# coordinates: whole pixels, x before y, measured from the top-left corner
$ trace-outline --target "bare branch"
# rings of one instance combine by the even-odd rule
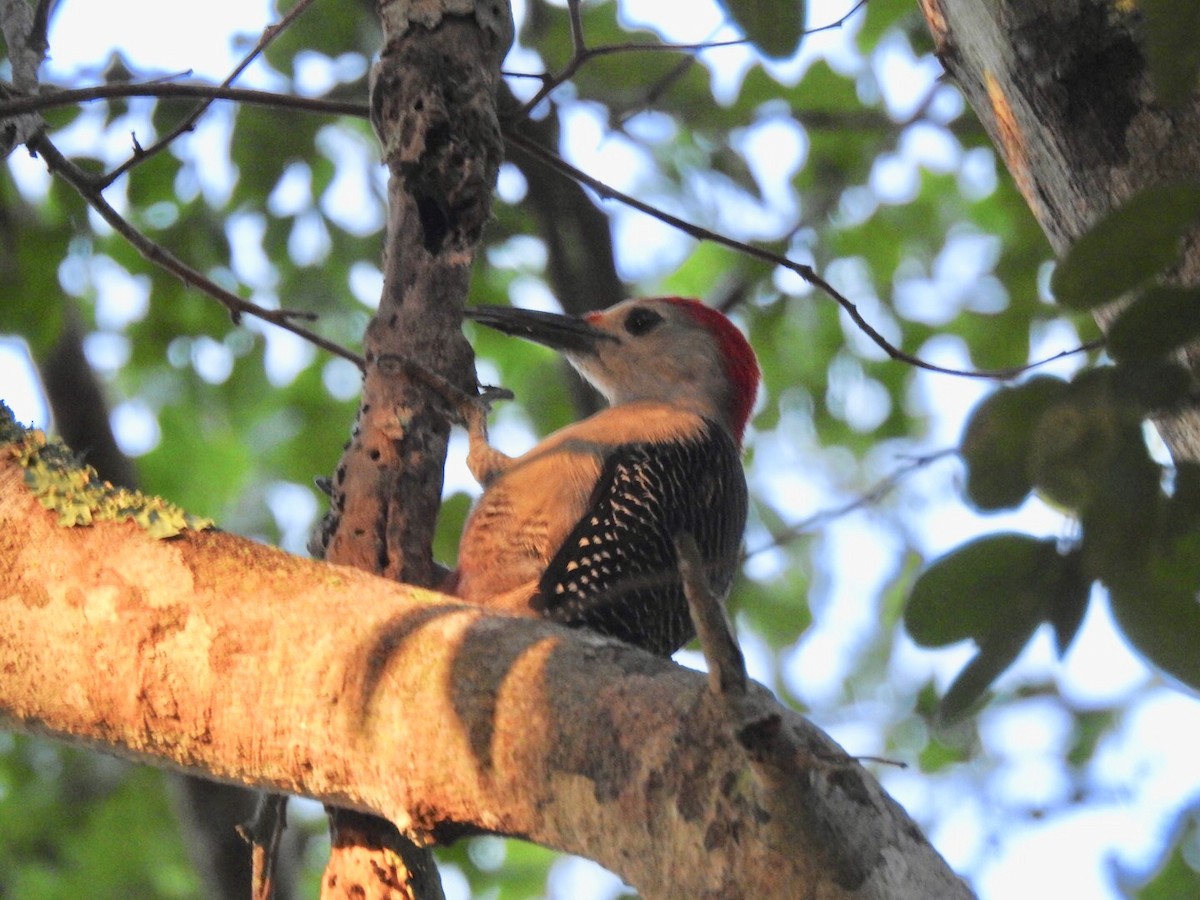
[[[94,85],[86,88],[48,91],[11,97],[0,101],[0,119],[23,113],[105,99],[131,97],[182,98],[198,98],[233,101],[246,104],[274,108],[297,109],[315,113],[353,117],[367,119],[368,109],[365,103],[303,97],[266,91],[205,84],[176,84],[157,82]]]
[[[790,271],[837,302],[861,331],[892,359],[928,371],[961,377],[1005,381],[1054,360],[1095,349],[1103,345],[1103,340],[1093,341],[1038,361],[1002,369],[980,370],[956,369],[929,362],[896,347],[868,322],[854,303],[818,274],[811,266],[797,262],[777,253],[727,236],[687,221],[622,192],[584,172],[551,151],[524,137],[521,133],[510,127],[505,133],[508,140],[549,167],[591,188],[604,198],[614,199],[663,222],[700,241],[706,241],[727,247],[745,255],[780,267]]]
[[[840,29],[853,15],[867,5],[868,0],[858,0],[848,11],[837,19],[825,25],[816,27],[802,32],[805,36],[832,30]]]
[[[122,235],[142,256],[177,276],[186,285],[197,288],[222,303],[229,311],[235,323],[244,315],[250,315],[296,334],[318,347],[352,362],[362,370],[363,364],[361,357],[344,347],[296,324],[294,320],[312,315],[285,310],[269,310],[250,302],[223,288],[181,260],[164,247],[146,236],[127,221],[107,202],[91,177],[63,155],[45,135],[41,134],[28,142],[30,150],[42,156],[50,170],[68,182],[116,232]]]
[[[144,149],[136,146],[134,154],[102,180],[101,187],[105,188],[130,169],[152,157],[168,146],[183,133],[193,130],[196,123],[213,102],[212,97],[196,106],[190,114],[173,129],[148,148]],[[281,34],[312,4],[313,0],[301,0],[278,21],[266,27],[255,45],[222,83],[221,87],[229,87],[262,52],[272,42]]]
[[[684,533],[675,539],[679,571],[690,614],[709,670],[709,688],[714,695],[723,699],[745,697],[749,680],[743,655],[737,642],[720,597],[714,591],[707,577],[699,548],[693,535]]]
[[[898,487],[901,482],[917,471],[935,462],[958,453],[957,448],[949,448],[912,458],[907,464],[886,476],[864,493],[852,500],[840,506],[820,511],[774,535],[768,543],[744,553],[742,562],[767,551],[778,548],[803,535],[814,531],[831,521],[859,510],[877,504]]]
[[[567,6],[568,10],[572,43],[575,56],[581,56],[587,53],[584,33],[581,9],[581,0],[568,0]]]

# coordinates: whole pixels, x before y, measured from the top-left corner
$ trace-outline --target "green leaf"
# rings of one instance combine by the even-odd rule
[[[1116,621],[1130,642],[1151,664],[1195,690],[1200,690],[1200,602],[1197,598],[1197,587],[1200,582],[1200,542],[1194,534],[1191,540],[1177,544],[1181,552],[1191,554],[1182,558],[1179,554],[1150,568],[1158,577],[1143,579],[1127,578],[1110,587],[1111,604]]]
[[[962,670],[948,689],[940,705],[940,711],[943,721],[952,721],[960,717],[982,696],[989,686],[1016,658],[1038,624],[1034,622],[1026,629],[1016,629],[995,635],[982,643],[979,652]]]
[[[1085,371],[1071,383],[1061,399],[1043,413],[1032,436],[1031,473],[1037,491],[1051,501],[1069,509],[1099,519],[1098,525],[1124,543],[1131,535],[1129,523],[1142,519],[1158,497],[1159,468],[1148,457],[1141,426],[1146,411],[1140,403],[1146,385],[1113,367]]]
[[[1059,557],[1060,564],[1046,573],[1050,604],[1047,611],[1049,621],[1054,630],[1057,649],[1060,657],[1064,656],[1078,632],[1085,614],[1092,581],[1084,572],[1082,565],[1082,554],[1076,549]]]
[[[1189,98],[1195,89],[1200,68],[1200,5],[1193,0],[1138,0],[1137,8],[1142,14],[1141,37],[1158,99],[1166,106],[1179,106]]]
[[[804,33],[805,9],[805,0],[720,0],[721,5],[746,36],[748,40],[767,56],[778,58],[790,57],[796,50]]]
[[[1023,534],[1003,533],[979,538],[960,547],[931,564],[918,578],[913,587],[904,619],[908,632],[918,644],[932,647],[943,646],[970,638],[982,645],[990,636],[1032,631],[1053,603],[1047,588],[1046,572],[1059,558],[1053,541],[1039,540]]]
[[[1068,384],[1056,378],[1038,376],[1016,387],[1001,389],[984,400],[974,411],[964,432],[961,451],[967,470],[966,494],[969,500],[981,510],[993,510],[1018,506],[1034,487],[1030,466],[1031,438],[1036,424],[1047,409],[1064,395]]]
[[[1200,531],[1200,464],[1189,461],[1181,461],[1176,466],[1174,481],[1174,489],[1171,496],[1164,504],[1163,532],[1170,538],[1185,536],[1191,533]]]
[[[942,771],[952,766],[969,761],[970,754],[962,747],[952,744],[945,743],[933,737],[921,752],[918,758],[918,765],[922,773],[931,774]]]
[[[1156,413],[1177,408],[1192,399],[1192,377],[1190,371],[1174,361],[1159,357],[1147,359],[1127,360],[1113,368],[1104,370],[1111,373],[1113,399],[1126,413],[1140,424],[1141,420]]]
[[[1200,337],[1200,287],[1155,286],[1148,289],[1120,313],[1109,329],[1107,336],[1107,349],[1117,361],[1147,359],[1164,355]]]
[[[1087,310],[1111,301],[1157,275],[1174,263],[1178,257],[1180,239],[1200,215],[1200,184],[1189,182],[1149,187],[1135,195],[1119,208],[1110,212],[1079,239],[1057,266],[1051,280],[1051,287],[1059,302],[1072,309]]]

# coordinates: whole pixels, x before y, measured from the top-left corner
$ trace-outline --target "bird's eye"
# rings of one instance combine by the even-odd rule
[[[644,335],[664,320],[659,313],[644,307],[639,307],[630,312],[625,321],[624,328],[630,334],[636,336]]]

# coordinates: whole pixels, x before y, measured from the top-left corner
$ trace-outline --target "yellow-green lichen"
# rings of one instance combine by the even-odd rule
[[[99,521],[133,520],[156,539],[173,537],[185,529],[202,530],[214,526],[211,520],[195,516],[160,498],[117,487],[99,477],[93,468],[82,464],[66,446],[57,441],[49,441],[41,430],[25,428],[16,422],[11,410],[0,400],[0,451],[15,459],[24,471],[25,481],[43,507],[57,514],[59,524],[65,526],[84,526]]]

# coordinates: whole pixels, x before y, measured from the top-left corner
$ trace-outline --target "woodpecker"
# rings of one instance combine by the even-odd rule
[[[662,655],[671,655],[695,634],[680,581],[675,541],[684,532],[695,537],[713,590],[723,597],[733,580],[747,515],[747,489],[740,458],[741,442],[761,378],[751,345],[723,314],[694,300],[671,297],[629,300],[580,318],[514,308],[475,307],[466,315],[480,324],[554,348],[609,401],[606,409],[553,433],[523,455],[511,458],[487,444],[485,407],[476,404],[466,417],[469,437],[468,467],[484,489],[463,530],[453,588],[461,598],[505,611],[542,617],[609,635]]]

